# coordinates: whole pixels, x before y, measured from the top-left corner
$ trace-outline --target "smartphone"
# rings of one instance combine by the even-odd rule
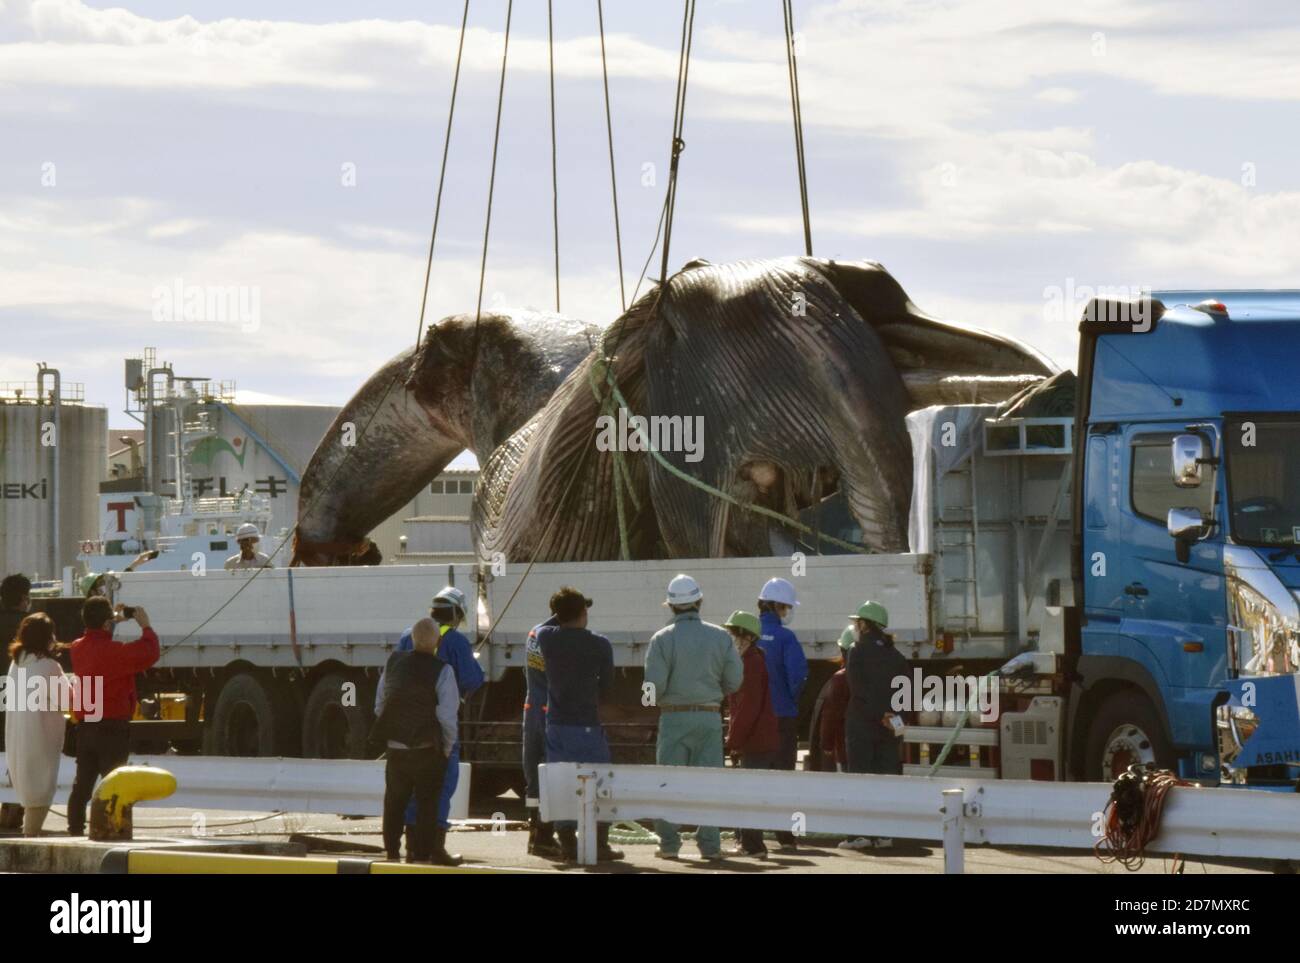
[[[135,613],[135,608],[131,606],[126,606],[124,605],[122,609],[122,614],[124,619],[129,620],[134,619]]]

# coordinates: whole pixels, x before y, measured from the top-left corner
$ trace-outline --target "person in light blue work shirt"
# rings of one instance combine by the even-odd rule
[[[430,615],[440,627],[441,637],[436,655],[445,663],[451,666],[455,675],[460,697],[463,701],[484,683],[484,674],[475,657],[471,643],[457,628],[466,617],[467,603],[464,593],[449,585],[433,597]],[[458,738],[449,758],[438,805],[437,826],[435,830],[433,854],[434,861],[444,865],[458,865],[461,861],[459,855],[447,853],[445,847],[447,833],[450,827],[449,816],[451,799],[457,787],[460,756],[460,742]],[[408,628],[399,639],[398,652],[413,649],[412,631]],[[414,828],[416,814],[413,806],[406,811],[406,822],[408,831]]]
[[[794,586],[785,578],[772,578],[762,587],[758,601],[762,633],[758,642],[765,656],[773,709],[777,718],[779,737],[779,748],[773,769],[793,771],[797,766],[799,702],[801,692],[808,676],[807,661],[798,638],[787,626],[798,603]],[[793,851],[796,847],[794,833],[783,831],[776,834],[779,851]]]

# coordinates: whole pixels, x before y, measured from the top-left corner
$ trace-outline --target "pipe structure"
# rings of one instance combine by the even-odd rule
[[[53,388],[49,399],[53,409],[53,434],[51,478],[51,548],[50,552],[51,578],[58,577],[61,570],[61,442],[61,374],[58,369],[52,368],[42,362],[38,365],[37,388],[38,405],[44,406],[45,398],[44,386],[47,376],[53,380]]]

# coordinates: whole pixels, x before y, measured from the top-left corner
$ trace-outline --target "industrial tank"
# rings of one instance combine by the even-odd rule
[[[82,540],[97,538],[97,488],[105,469],[107,454],[107,409],[84,405],[81,385],[62,385],[60,405],[50,404],[53,379],[45,379],[38,394],[38,384],[0,384],[0,574],[21,573],[42,578],[59,578],[63,566],[74,564]]]

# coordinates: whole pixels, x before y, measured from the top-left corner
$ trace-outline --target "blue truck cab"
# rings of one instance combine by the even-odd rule
[[[1065,660],[1072,686],[1067,710],[1076,778],[1112,779],[1133,763],[1152,762],[1192,779],[1292,788],[1300,761],[1300,411],[1300,326],[1300,292],[1170,292],[1133,301],[1093,299],[1081,321],[1074,459],[1072,567],[1078,621]]]

